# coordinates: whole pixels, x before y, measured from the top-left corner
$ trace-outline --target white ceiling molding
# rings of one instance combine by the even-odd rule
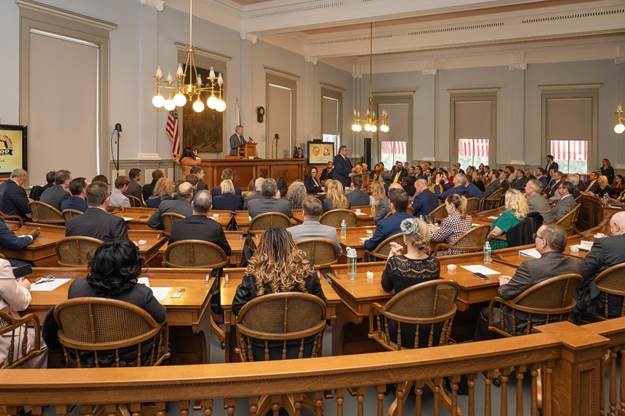
[[[242,32],[242,13],[239,5],[229,0],[195,0],[193,6],[193,13],[194,17],[203,19],[238,32]],[[183,12],[188,14],[189,10],[189,0],[166,0],[166,6]]]
[[[111,31],[117,29],[117,24],[110,22],[98,19],[45,4],[30,0],[15,0],[15,2],[21,10],[32,10],[38,12],[42,12],[53,16],[57,16],[68,19],[100,29]]]
[[[142,5],[151,7],[155,8],[158,12],[162,12],[164,9],[165,1],[163,0],[140,0],[140,1]]]

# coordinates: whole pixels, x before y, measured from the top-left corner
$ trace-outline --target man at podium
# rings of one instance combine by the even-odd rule
[[[238,156],[238,146],[245,144],[247,142],[244,137],[244,129],[242,125],[237,125],[235,128],[235,132],[230,138],[230,156]]]

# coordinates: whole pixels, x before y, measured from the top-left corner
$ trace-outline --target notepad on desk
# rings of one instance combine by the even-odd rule
[[[31,292],[48,292],[53,291],[71,280],[72,279],[66,278],[42,278],[32,284],[30,288]]]
[[[159,302],[164,300],[172,289],[172,287],[151,287],[154,296]]]
[[[581,240],[579,244],[572,245],[571,248],[576,248],[579,250],[590,251],[593,245],[593,241],[589,241]]]
[[[487,219],[494,220],[498,219],[498,216],[488,216]]]
[[[529,248],[531,249],[519,250],[519,254],[525,256],[529,257],[536,258],[536,259],[541,258],[542,255],[541,254],[538,250],[534,248]]]
[[[131,217],[122,217],[124,221],[128,222],[129,221],[133,220],[133,218]]]
[[[501,274],[498,271],[494,270],[482,265],[467,265],[465,266],[460,266],[463,268],[468,271],[472,273],[478,273],[482,274],[486,276],[492,276]]]

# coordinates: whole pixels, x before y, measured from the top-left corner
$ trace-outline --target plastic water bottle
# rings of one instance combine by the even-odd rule
[[[357,272],[357,250],[350,247],[347,247],[346,250],[347,255],[348,271],[348,276],[349,280],[353,281],[356,280]]]
[[[605,193],[602,198],[604,206],[608,206],[609,198],[608,194],[606,193]]]
[[[486,241],[483,250],[483,262],[486,264],[488,264],[492,262],[492,255],[491,257],[492,252],[491,247],[489,241]]]
[[[347,225],[345,220],[344,218],[341,222],[341,225],[340,238],[344,240],[345,238],[346,240],[347,232]]]

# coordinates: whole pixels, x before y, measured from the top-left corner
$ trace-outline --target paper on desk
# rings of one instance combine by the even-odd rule
[[[133,218],[131,217],[122,217],[124,221],[128,222],[129,221],[133,220]]]
[[[469,265],[465,266],[460,266],[466,270],[470,271],[472,273],[480,273],[486,276],[497,275],[501,274],[495,270],[494,270],[482,265]]]
[[[540,252],[538,252],[538,250],[534,248],[530,248],[530,249],[521,250],[520,249],[519,254],[537,259],[542,257],[541,256]]]
[[[581,244],[572,245],[571,248],[576,248],[579,250],[583,250],[588,251],[592,249],[593,243],[592,241],[585,241],[583,240],[579,243]]]
[[[172,287],[151,287],[154,296],[159,302],[164,300],[172,289]]]
[[[65,278],[56,278],[48,281],[43,281],[46,279],[41,279],[41,283],[34,282],[31,286],[31,292],[46,292],[53,291],[66,283],[72,279]]]
[[[491,220],[495,220],[498,219],[498,216],[488,216],[487,218]]]

